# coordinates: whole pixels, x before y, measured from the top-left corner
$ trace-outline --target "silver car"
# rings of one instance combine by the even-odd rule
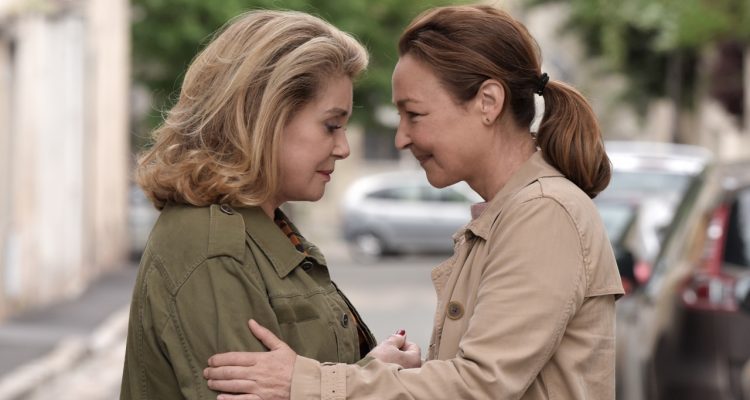
[[[391,254],[438,252],[450,252],[453,248],[452,235],[471,220],[470,206],[474,203],[483,202],[482,198],[466,184],[462,182],[442,189],[435,188],[430,185],[423,171],[408,170],[377,174],[360,178],[348,190],[343,199],[342,232],[355,257],[361,259],[372,259]]]
[[[663,316],[669,314],[674,307],[669,300],[676,297],[674,291],[665,290],[665,283],[678,284],[673,275],[665,280],[665,255],[670,252],[670,244],[677,237],[684,237],[692,228],[686,221],[686,215],[690,214],[697,196],[713,169],[714,161],[712,154],[704,148],[679,144],[611,142],[607,144],[607,151],[613,165],[613,176],[609,187],[595,199],[606,221],[607,209],[611,204],[624,202],[633,207],[633,218],[620,238],[610,237],[618,258],[618,265],[624,284],[630,293],[617,302],[617,358],[617,398],[625,400],[670,399],[686,399],[684,393],[671,393],[667,396],[657,396],[651,389],[657,384],[653,377],[663,378],[670,368],[663,368],[655,375],[653,358],[665,348],[659,334],[669,322]],[[690,253],[700,253],[703,249],[699,247],[690,249]],[[696,391],[697,398],[717,398],[712,396],[702,396]]]
[[[688,192],[711,164],[713,159],[711,153],[706,149],[694,146],[664,143],[634,142],[606,142],[606,149],[613,166],[612,178],[608,187],[595,199],[616,253],[629,263],[617,263],[627,289],[631,289],[648,281],[652,273],[654,262],[661,249],[666,234],[671,228],[677,208]],[[610,228],[613,209],[628,211],[627,229],[615,230]]]

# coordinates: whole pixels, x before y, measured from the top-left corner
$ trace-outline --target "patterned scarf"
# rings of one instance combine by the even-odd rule
[[[288,237],[290,241],[298,251],[306,255],[310,255],[305,250],[299,235],[293,230],[288,219],[281,210],[276,209],[274,217],[274,221],[284,234]]]

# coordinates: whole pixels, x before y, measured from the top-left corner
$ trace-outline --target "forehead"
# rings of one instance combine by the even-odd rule
[[[448,97],[448,93],[441,84],[436,74],[424,63],[409,55],[406,55],[400,58],[394,70],[392,78],[392,92],[394,104],[400,105],[406,102],[425,102],[429,100],[436,100]]]
[[[319,112],[325,112],[332,109],[339,109],[351,112],[353,93],[353,85],[350,77],[342,75],[340,76],[334,76],[322,81],[314,99],[310,102],[309,106]]]

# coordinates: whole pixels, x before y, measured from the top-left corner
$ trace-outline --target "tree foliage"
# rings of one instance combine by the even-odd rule
[[[695,67],[702,49],[721,42],[732,41],[744,43],[750,42],[750,3],[746,0],[564,0],[571,8],[570,18],[565,27],[579,34],[590,54],[604,57],[614,69],[624,72],[631,82],[628,97],[637,104],[647,104],[646,99],[655,96],[669,96],[676,86],[681,92],[691,92],[695,83]],[[562,0],[530,0],[530,6],[546,3],[558,2]]]
[[[355,90],[355,111],[354,118],[366,123],[373,123],[372,111],[379,105],[390,102],[390,77],[397,58],[396,43],[401,31],[415,15],[431,6],[457,2],[442,0],[377,0],[230,0],[213,1],[199,0],[133,0],[133,68],[134,80],[143,84],[153,93],[157,111],[168,109],[174,102],[186,69],[192,59],[215,31],[231,18],[242,12],[252,9],[287,9],[307,12],[325,19],[341,29],[351,33],[366,45],[371,55],[371,63],[366,74],[358,83]],[[161,120],[161,113],[153,112],[147,125],[152,126]]]

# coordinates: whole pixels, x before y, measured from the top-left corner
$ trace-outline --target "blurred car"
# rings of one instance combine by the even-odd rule
[[[717,166],[706,173],[688,192],[677,211],[675,221],[666,234],[663,247],[655,261],[652,277],[640,289],[618,302],[618,347],[623,399],[748,399],[747,382],[750,369],[750,315],[740,311],[750,289],[750,161]]]
[[[744,312],[750,314],[750,281],[746,280],[738,285],[737,295],[740,306]],[[741,374],[741,384],[743,396],[742,399],[750,399],[750,362],[746,362]]]
[[[711,163],[712,155],[706,149],[694,146],[664,143],[608,141],[605,146],[613,167],[611,182],[607,188],[594,200],[600,212],[615,253],[623,283],[627,292],[649,280],[654,262],[661,249],[666,232],[674,221],[676,210],[690,187],[696,183]]]
[[[701,186],[714,160],[710,152],[700,147],[665,143],[608,141],[604,144],[613,166],[612,178],[608,187],[595,200],[614,250],[626,294],[634,292],[637,297],[646,284],[651,280],[655,264],[670,232],[680,220],[678,210],[689,206],[691,202],[690,192]],[[634,378],[635,361],[637,348],[637,335],[633,334],[632,314],[639,312],[627,294],[617,305],[617,387],[618,399],[642,399],[642,382]]]
[[[407,253],[450,252],[453,248],[452,235],[459,229],[471,220],[470,205],[484,200],[464,182],[440,189],[434,188],[429,183],[424,172],[420,170],[382,173],[360,178],[349,187],[344,197],[342,207],[342,231],[344,240],[348,243],[353,255],[360,259],[374,259],[384,255]]]
[[[638,205],[632,201],[609,199],[601,200],[596,202],[598,210],[602,219],[604,226],[613,249],[624,288],[626,293],[631,293],[636,281],[635,274],[635,257],[633,253],[629,248],[628,241],[637,219]]]

